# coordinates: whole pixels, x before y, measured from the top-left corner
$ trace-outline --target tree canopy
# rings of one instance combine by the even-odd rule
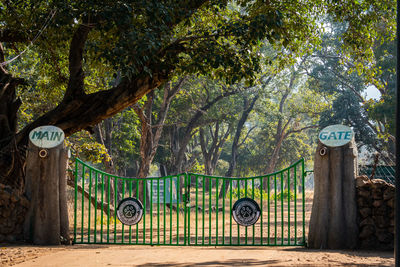
[[[9,166],[9,158],[17,157],[17,151],[26,145],[29,131],[38,126],[46,124],[55,125],[63,129],[67,136],[84,129],[93,132],[97,124],[134,104],[145,95],[177,76],[200,75],[229,84],[242,83],[246,86],[256,85],[259,73],[270,67],[277,73],[286,67],[297,62],[299,57],[310,52],[321,44],[321,37],[326,28],[323,18],[329,16],[345,25],[342,37],[342,62],[348,61],[351,54],[357,71],[365,73],[370,82],[377,80],[377,67],[382,62],[373,57],[374,46],[394,39],[394,1],[366,1],[348,0],[344,2],[315,0],[297,1],[194,1],[137,1],[131,0],[109,1],[60,1],[18,1],[8,0],[0,3],[0,134],[1,166]],[[14,179],[17,174],[7,167],[3,179]],[[272,49],[275,53],[266,53],[265,48]],[[15,144],[18,149],[12,149]]]

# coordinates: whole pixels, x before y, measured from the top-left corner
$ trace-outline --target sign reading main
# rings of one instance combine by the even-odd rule
[[[52,148],[57,146],[63,142],[65,136],[63,130],[55,126],[52,126],[48,125],[50,126],[41,126],[34,129],[29,133],[29,138],[34,145],[41,148]]]
[[[337,124],[335,125],[331,125],[324,128],[319,134],[319,140],[324,144],[327,146],[332,147],[337,147],[342,146],[348,143],[353,139],[354,133],[350,127],[343,125]]]

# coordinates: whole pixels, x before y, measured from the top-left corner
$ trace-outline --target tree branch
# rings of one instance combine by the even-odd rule
[[[16,31],[8,29],[1,29],[0,32],[0,42],[7,42],[11,43],[16,42],[29,42],[28,38],[25,36],[24,32],[20,31]]]
[[[90,24],[80,24],[75,32],[71,41],[69,53],[69,73],[70,75],[68,85],[66,92],[64,96],[63,102],[67,102],[80,97],[85,94],[84,89],[84,78],[85,78],[82,66],[83,54],[85,44],[89,33],[94,25]]]
[[[283,139],[284,139],[291,134],[296,133],[302,132],[303,131],[307,129],[316,128],[319,126],[317,125],[310,125],[312,126],[307,126],[299,129],[297,130],[291,130],[286,132]]]

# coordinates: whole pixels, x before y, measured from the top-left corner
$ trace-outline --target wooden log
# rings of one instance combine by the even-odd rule
[[[38,156],[41,149],[30,143],[28,147],[26,173],[26,183],[25,194],[30,201],[30,205],[25,219],[24,228],[24,236],[27,241],[40,245],[59,245],[63,238],[69,240],[69,229],[65,188],[66,182],[66,174],[68,151],[63,143],[56,147],[47,149],[47,156],[43,157]]]
[[[309,228],[309,234],[308,239],[309,247],[314,248],[342,249],[349,248],[355,248],[358,244],[358,234],[357,215],[356,190],[355,178],[357,175],[357,149],[354,141],[343,146],[332,148],[324,148],[328,151],[322,156],[320,150],[325,147],[322,143],[318,144],[314,162],[314,198]]]
[[[110,204],[106,202],[102,202],[96,199],[95,196],[91,196],[88,191],[82,189],[82,186],[78,184],[77,187],[77,192],[81,195],[83,190],[84,197],[89,200],[93,207],[99,210],[101,210],[103,205],[103,211],[107,216],[108,214],[108,209],[110,212],[110,216],[114,216],[114,212],[113,204]],[[75,184],[73,180],[69,179],[67,180],[67,184],[71,187],[75,188]]]

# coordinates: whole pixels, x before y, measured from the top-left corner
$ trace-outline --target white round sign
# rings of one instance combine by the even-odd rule
[[[143,214],[143,207],[142,203],[138,199],[130,197],[123,199],[119,204],[117,208],[117,216],[118,218],[123,224],[128,225],[134,225],[138,223],[139,223],[142,218]]]
[[[320,131],[319,136],[318,135],[320,141],[327,146],[332,147],[337,147],[342,146],[348,143],[353,139],[354,133],[350,127],[343,125],[337,124],[335,125],[331,125],[326,127],[322,130]]]
[[[29,138],[32,143],[36,146],[42,148],[52,148],[57,146],[62,143],[65,137],[63,130],[55,126],[51,126],[49,125],[47,126],[41,126],[34,129],[29,133]]]

